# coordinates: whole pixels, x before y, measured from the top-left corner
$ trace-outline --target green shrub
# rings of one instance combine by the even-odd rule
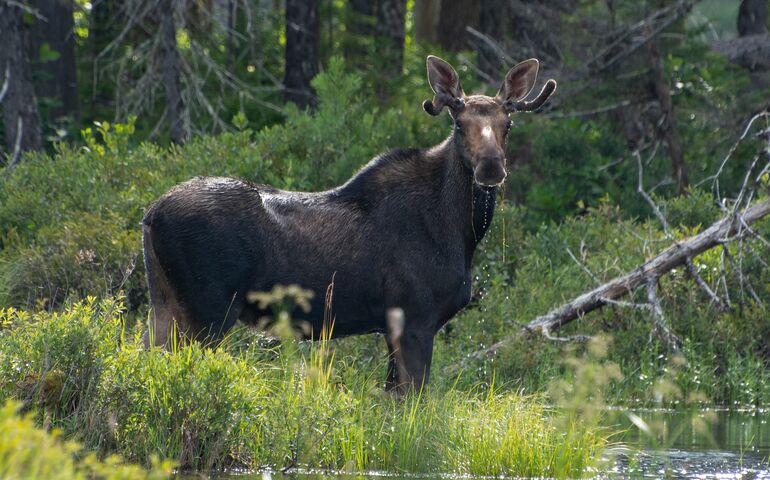
[[[49,433],[35,426],[30,416],[18,416],[17,405],[8,400],[0,409],[0,478],[55,478],[64,480],[85,479],[103,479],[107,480],[130,479],[157,479],[170,477],[172,463],[153,461],[154,467],[148,471],[137,466],[124,463],[118,456],[112,455],[103,460],[98,460],[95,454],[83,451],[77,443],[70,441],[62,442],[57,432]]]
[[[78,432],[88,447],[97,446],[110,440],[109,422],[102,414],[99,395],[100,384],[107,358],[118,349],[123,336],[122,303],[109,299],[97,303],[92,296],[58,313],[37,312],[31,315],[14,309],[0,310],[0,375],[0,397],[22,400],[25,410],[34,409],[40,421],[62,430],[68,435]]]

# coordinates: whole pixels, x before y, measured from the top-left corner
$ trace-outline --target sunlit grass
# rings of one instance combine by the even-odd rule
[[[62,441],[57,433],[49,433],[35,426],[31,417],[18,415],[18,403],[7,401],[0,408],[0,478],[9,479],[43,479],[54,478],[66,480],[73,479],[129,479],[164,478],[170,476],[172,463],[153,461],[153,469],[146,470],[136,465],[125,464],[118,456],[111,455],[100,461],[94,453],[84,452],[77,443],[70,441]]]
[[[119,303],[87,301],[55,314],[7,311],[2,314],[4,329],[0,331],[0,393],[22,399],[27,407],[36,409],[38,421],[64,430],[65,435],[81,438],[87,445],[149,466],[152,458],[172,458],[183,468],[205,470],[228,468],[315,468],[352,472],[377,471],[519,476],[580,477],[595,465],[607,438],[592,420],[585,424],[575,414],[546,408],[540,398],[523,396],[490,388],[428,390],[397,401],[381,388],[379,371],[340,372],[335,366],[333,343],[325,340],[302,345],[288,341],[268,352],[253,334],[242,331],[215,350],[196,343],[175,346],[170,353],[161,349],[143,350],[136,334],[127,334]]]

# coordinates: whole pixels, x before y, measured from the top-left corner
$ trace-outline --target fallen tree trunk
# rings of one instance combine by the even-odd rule
[[[659,277],[709,249],[744,236],[751,231],[750,225],[770,215],[770,200],[765,200],[734,214],[729,215],[718,221],[702,232],[685,240],[676,243],[634,270],[614,279],[531,321],[520,329],[517,333],[492,345],[488,348],[475,353],[465,360],[471,360],[493,355],[500,349],[517,337],[528,332],[539,332],[550,337],[550,332],[565,325],[587,313],[609,304],[617,303],[617,299],[632,292],[641,286],[656,282]]]

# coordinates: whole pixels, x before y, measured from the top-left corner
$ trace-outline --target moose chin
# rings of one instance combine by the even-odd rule
[[[492,223],[497,188],[506,178],[505,144],[512,113],[537,110],[556,91],[556,81],[548,80],[533,101],[524,101],[535,85],[539,63],[532,58],[510,68],[496,96],[465,95],[453,66],[438,57],[427,56],[427,73],[435,97],[422,103],[426,112],[437,117],[446,106],[453,121],[452,133],[441,143],[428,149],[396,149],[374,158],[342,186],[323,192],[290,192],[233,178],[199,177],[175,186],[150,206],[143,220],[144,253],[151,303],[150,325],[144,343],[168,346],[174,334],[197,340],[217,340],[239,320],[252,325],[266,313],[248,301],[248,292],[271,290],[276,285],[297,284],[314,292],[310,312],[296,315],[319,333],[332,313],[334,336],[383,332],[390,353],[387,388],[399,392],[422,388],[429,378],[434,336],[471,298],[471,263],[476,247]],[[329,288],[334,288],[331,306],[324,301]]]

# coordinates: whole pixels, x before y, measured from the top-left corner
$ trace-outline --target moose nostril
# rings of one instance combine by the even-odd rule
[[[476,183],[485,186],[495,186],[501,184],[505,179],[507,175],[502,160],[498,157],[490,157],[495,159],[493,160],[481,159],[481,160],[474,171],[474,178]]]

